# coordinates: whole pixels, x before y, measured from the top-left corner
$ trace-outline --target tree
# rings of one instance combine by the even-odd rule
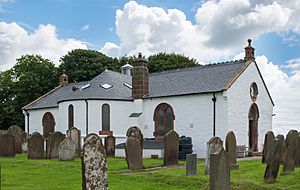
[[[106,68],[112,70],[116,71],[120,71],[120,66],[118,60],[119,59],[114,59],[110,57],[109,57],[102,53],[94,50],[75,49],[70,52],[62,57],[60,60],[61,63],[59,67],[59,72],[63,72],[64,69],[69,78],[70,83],[71,82],[76,81],[86,81],[90,80],[106,69]]]
[[[57,85],[58,85],[58,77],[57,70],[52,62],[47,59],[42,58],[40,55],[25,55],[18,59],[16,65],[11,69],[7,71],[1,73],[0,78],[0,91],[1,93],[0,100],[3,106],[0,110],[0,124],[1,128],[7,128],[13,124],[17,124],[24,128],[24,117],[21,108],[42,95],[49,91]]]

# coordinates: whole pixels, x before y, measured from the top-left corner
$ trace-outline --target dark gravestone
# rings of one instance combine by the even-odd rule
[[[74,141],[69,137],[67,137],[60,143],[59,148],[59,160],[66,161],[71,161],[75,159],[76,151],[76,145]]]
[[[113,136],[107,136],[105,139],[105,145],[107,156],[111,156],[114,157],[115,155],[115,137]]]
[[[178,160],[179,144],[179,135],[174,130],[170,130],[164,137],[164,165],[169,165],[178,164]]]
[[[229,190],[230,188],[230,175],[229,158],[228,154],[225,152],[223,148],[220,150],[211,154],[210,155],[210,190]]]
[[[226,152],[228,153],[229,159],[230,169],[237,169],[239,167],[237,163],[237,150],[236,139],[235,135],[233,131],[231,131],[227,133],[225,142]]]
[[[90,135],[88,135],[84,142],[81,159],[82,169],[82,189],[85,190],[99,189],[104,190],[108,189],[108,182],[107,165],[107,161],[106,157],[105,148],[102,143],[101,139],[98,135],[94,134]]]
[[[43,137],[40,133],[36,132],[34,132],[28,139],[28,159],[43,159],[44,157],[44,141]]]
[[[281,146],[281,151],[282,151],[280,155],[281,155],[280,165],[281,164],[283,164],[284,157],[285,147],[285,143],[284,136],[280,134],[279,133],[276,137],[279,141],[279,146]]]
[[[47,155],[49,159],[58,159],[59,157],[59,146],[61,142],[65,139],[65,135],[58,131],[57,131],[55,132],[48,137],[49,139],[47,141],[47,148],[48,146],[47,152],[48,150]]]
[[[210,154],[215,154],[213,153],[220,152],[222,148],[223,150],[223,141],[218,137],[212,137],[207,144],[207,150],[206,163],[205,174],[208,175],[210,170]]]
[[[0,157],[15,157],[15,141],[14,136],[8,133],[3,133],[5,134],[0,135]]]
[[[127,139],[125,145],[125,151],[127,164],[129,169],[134,170],[139,170],[143,169],[143,136],[139,128],[135,127],[130,127],[127,131],[126,136],[127,134]]]
[[[75,144],[76,146],[76,153],[79,157],[81,153],[81,131],[74,127],[70,128],[72,129],[67,130],[67,137],[70,137]]]
[[[270,155],[271,147],[275,137],[273,132],[272,131],[268,131],[265,135],[264,143],[263,148],[262,163],[266,163],[268,164],[270,159]]]
[[[281,174],[282,175],[289,173],[294,171],[295,163],[296,150],[298,138],[298,132],[295,130],[290,130],[288,134],[287,134],[285,146],[284,159],[283,166],[283,170]]]
[[[189,176],[197,175],[197,154],[187,154],[186,157],[186,175]]]
[[[275,138],[271,144],[270,151],[270,155],[269,161],[267,164],[264,176],[264,179],[265,183],[271,183],[275,182],[278,174],[279,169],[282,156],[283,152],[282,150],[283,148],[282,143],[283,142],[276,138]]]
[[[298,137],[296,149],[296,156],[295,161],[296,167],[300,167],[300,131],[298,134]]]
[[[22,145],[25,141],[26,143],[26,138],[27,138],[26,134],[20,127],[16,125],[12,125],[12,127],[11,125],[7,131],[9,133],[15,137],[14,140],[15,138],[15,149],[16,153],[21,154],[23,152],[22,149]]]

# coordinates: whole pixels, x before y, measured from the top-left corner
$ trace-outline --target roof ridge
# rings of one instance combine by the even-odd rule
[[[240,62],[245,60],[241,59],[238,59],[240,60],[235,60],[223,62],[211,63],[213,64],[200,65],[193,67],[182,68],[169,70],[165,71],[162,71],[153,73],[149,73],[149,75],[154,75],[152,76],[159,75],[169,73],[174,73],[178,72],[191,70],[196,69],[203,69],[213,67],[221,66],[225,66],[233,64],[240,63]]]

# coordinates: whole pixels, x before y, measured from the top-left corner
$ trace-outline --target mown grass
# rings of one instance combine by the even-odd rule
[[[70,162],[54,160],[27,160],[26,153],[13,158],[0,158],[0,162],[2,166],[2,189],[23,190],[33,189],[50,190],[60,190],[81,189],[81,173],[80,158]],[[141,189],[145,190],[160,189],[168,190],[191,189],[209,189],[209,176],[203,175],[204,171],[204,162],[199,160],[198,169],[198,176],[185,176],[185,169],[183,164],[181,167],[172,167],[165,169],[132,173],[127,170],[127,166],[124,158],[108,158],[109,182],[109,188],[113,190],[137,190]],[[239,170],[235,170],[231,172],[231,185],[232,189],[271,189],[300,189],[300,168],[296,168],[294,172],[289,175],[279,176],[276,183],[272,184],[264,184],[263,179],[265,165],[261,164],[260,160],[253,160],[247,161],[243,160],[238,162],[240,166]],[[144,163],[146,167],[158,166],[162,164],[162,160],[158,159],[145,159]],[[179,163],[184,164],[184,162]]]

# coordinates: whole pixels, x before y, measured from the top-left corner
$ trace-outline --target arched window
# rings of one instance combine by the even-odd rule
[[[43,130],[43,134],[44,138],[48,138],[50,133],[53,133],[54,131],[55,124],[55,120],[53,116],[50,112],[46,112],[43,116],[42,121]]]
[[[253,103],[250,108],[248,116],[249,124],[249,149],[253,151],[257,151],[258,149],[258,128],[259,110],[257,104]]]
[[[250,96],[253,102],[255,102],[257,98],[258,92],[258,88],[256,83],[254,82],[253,82],[250,87]]]
[[[102,107],[102,131],[110,131],[110,106],[107,104],[103,104]]]
[[[154,117],[153,119],[155,124],[154,135],[157,139],[163,138],[164,135],[171,130],[174,130],[174,122],[175,118],[174,113],[172,107],[168,104],[164,103],[160,103],[156,108],[154,113]]]
[[[74,128],[74,107],[71,103],[68,108],[68,127],[70,130],[73,126]]]

